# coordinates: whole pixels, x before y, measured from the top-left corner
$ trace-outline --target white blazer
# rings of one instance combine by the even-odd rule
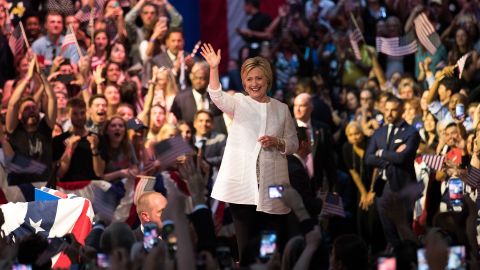
[[[233,96],[228,95],[220,89],[214,90],[209,88],[208,91],[212,100],[219,109],[233,118],[222,161],[211,195],[215,199],[226,202],[240,204],[256,205],[258,211],[274,214],[285,214],[291,212],[280,199],[270,199],[268,195],[268,186],[275,185],[289,184],[287,160],[286,155],[294,153],[298,147],[298,141],[294,122],[287,105],[271,98],[269,103],[259,103],[250,97],[238,93]],[[281,153],[275,149],[263,150],[257,138],[265,135],[272,136],[285,140],[285,152]],[[257,158],[259,163],[259,176],[257,180]]]

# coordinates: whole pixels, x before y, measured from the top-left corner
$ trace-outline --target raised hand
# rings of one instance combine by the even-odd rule
[[[217,68],[220,62],[221,58],[221,50],[219,49],[216,54],[214,50],[210,43],[204,43],[201,48],[201,52],[200,53],[204,58],[209,65],[211,69],[213,69]]]

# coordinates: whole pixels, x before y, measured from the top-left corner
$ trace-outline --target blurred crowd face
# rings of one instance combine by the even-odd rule
[[[456,106],[459,104],[463,104],[463,102],[460,94],[456,93],[457,94],[452,95],[448,104],[448,108],[453,117],[454,116],[456,115]]]
[[[468,33],[463,29],[461,28],[457,30],[455,34],[455,41],[457,46],[462,47],[466,45],[467,43],[468,37]]]
[[[67,26],[71,25],[72,27],[74,32],[77,32],[80,28],[80,23],[78,19],[74,16],[72,15],[65,17],[65,22]]]
[[[404,100],[408,100],[412,99],[415,95],[414,89],[412,85],[408,84],[409,85],[404,85],[404,86],[400,88],[399,92],[400,96],[400,98]]]
[[[47,31],[48,34],[54,36],[60,36],[63,30],[63,20],[61,15],[56,15],[50,14],[52,15],[48,15],[46,20],[45,27]]]
[[[65,93],[63,92],[55,92],[56,97],[57,101],[57,109],[61,110],[66,109],[68,99]]]
[[[119,106],[117,110],[117,114],[121,116],[124,121],[127,121],[133,118],[134,117],[134,113],[132,109],[130,107],[126,106]]]
[[[372,110],[374,105],[374,101],[372,93],[368,90],[362,90],[360,94],[360,104],[363,109]]]
[[[166,120],[166,115],[165,111],[162,107],[158,106],[154,106],[151,108],[150,115],[150,128],[159,129],[162,127]]]
[[[428,113],[424,119],[424,125],[425,131],[432,133],[435,133],[436,131],[436,123],[435,119],[433,115],[429,113],[429,115]]]
[[[184,123],[180,125],[179,124],[178,128],[182,137],[184,140],[185,141],[190,142],[192,138],[192,131],[189,125],[185,123]]]
[[[147,5],[143,7],[140,16],[142,21],[145,26],[153,26],[154,22],[155,24],[157,19],[157,15],[156,8],[152,5]]]
[[[460,136],[459,131],[457,126],[448,126],[450,127],[446,128],[444,132],[445,136],[445,140],[446,144],[450,147],[455,147],[458,141],[460,140]]]
[[[356,95],[352,92],[348,92],[346,95],[346,102],[347,108],[349,111],[353,111],[357,109],[358,107],[358,100]]]
[[[403,109],[399,103],[391,101],[387,101],[385,105],[385,110],[384,117],[386,124],[395,124],[402,120]]]
[[[35,102],[29,100],[22,103],[19,110],[19,118],[21,122],[25,125],[33,126],[37,124],[39,120],[40,117],[39,113],[39,109]]]
[[[90,109],[90,117],[94,123],[99,124],[103,123],[106,121],[107,117],[107,100],[99,97],[94,100],[93,99],[92,105]]]
[[[66,65],[61,65],[59,68],[59,70],[60,74],[65,75],[72,75],[74,72],[72,65],[70,65],[64,64]]]
[[[348,142],[352,145],[356,145],[360,144],[363,140],[364,139],[363,134],[359,127],[355,125],[350,125],[346,130],[346,134]]]
[[[447,91],[447,89],[444,84],[440,84],[438,88],[438,92],[439,100],[443,105],[450,97],[450,95],[451,91]]]
[[[180,50],[181,52],[184,48],[184,41],[183,34],[178,32],[173,32],[167,38],[165,43],[167,48],[172,54],[177,55]]]
[[[293,110],[295,119],[296,119],[300,120],[304,122],[308,122],[310,119],[311,113],[313,109],[311,103],[310,104],[310,99],[308,94],[299,94],[294,100],[294,105]]]
[[[95,35],[94,44],[95,42],[95,47],[96,51],[105,51],[108,45],[108,37],[106,33],[107,32],[99,32],[99,33]]]
[[[107,102],[110,106],[114,106],[118,105],[121,101],[119,89],[116,86],[112,85],[108,85],[105,90],[105,96],[107,100]]]
[[[85,126],[87,118],[86,115],[86,108],[78,107],[71,107],[73,108],[69,109],[68,115],[74,128],[81,129]]]
[[[112,62],[108,64],[106,72],[106,77],[109,82],[117,82],[119,79],[121,75],[121,70],[118,64]]]
[[[111,141],[116,143],[120,143],[124,138],[126,134],[126,130],[125,123],[123,119],[119,117],[114,117],[109,123],[106,130],[106,133],[110,140]]]
[[[115,43],[112,48],[112,50],[110,56],[110,60],[117,63],[124,63],[126,58],[126,55],[125,48],[122,44],[116,43]]]
[[[40,21],[38,17],[32,16],[33,17],[29,17],[26,21],[26,26],[25,24],[26,30],[29,34],[34,37],[38,36],[41,32],[41,26]]]
[[[197,69],[192,75],[191,80],[192,84],[192,88],[198,90],[202,91],[206,89],[208,85],[209,80],[208,75],[209,77],[208,70],[207,70],[203,68],[199,68],[201,69]]]
[[[426,91],[424,91],[420,100],[420,106],[422,111],[424,112],[428,111],[427,97],[429,92],[428,90]]]
[[[211,131],[213,127],[213,123],[212,119],[209,114],[205,113],[202,113],[198,114],[194,122],[194,127],[196,131],[196,135],[199,136],[205,136]]]
[[[243,81],[245,88],[246,92],[248,93],[250,97],[257,101],[262,101],[266,96],[268,84],[267,79],[265,75],[261,69],[255,67],[248,72]]]

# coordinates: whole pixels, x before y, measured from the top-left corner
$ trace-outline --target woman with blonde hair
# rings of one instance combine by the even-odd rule
[[[240,266],[248,265],[245,255],[248,240],[259,236],[262,229],[275,229],[278,236],[278,247],[281,252],[287,240],[287,216],[291,209],[280,200],[269,196],[269,189],[276,189],[289,184],[289,179],[286,155],[294,153],[298,147],[298,142],[295,125],[287,105],[266,95],[273,83],[273,77],[270,63],[262,57],[248,58],[241,67],[241,75],[243,86],[248,95],[238,94],[232,96],[221,90],[218,66],[221,59],[220,50],[216,53],[210,44],[203,44],[201,54],[210,66],[210,77],[208,91],[212,100],[219,109],[233,118],[220,169],[212,191],[211,197],[229,203],[237,236],[237,242],[240,258]]]

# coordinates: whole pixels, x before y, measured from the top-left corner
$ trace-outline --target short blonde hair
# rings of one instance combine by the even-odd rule
[[[263,73],[267,80],[267,91],[271,89],[273,82],[273,76],[271,66],[269,62],[265,58],[261,57],[252,57],[254,58],[249,58],[242,64],[241,71],[241,76],[243,85],[245,86],[244,80],[245,80],[247,75],[251,70],[255,68],[259,68]]]

